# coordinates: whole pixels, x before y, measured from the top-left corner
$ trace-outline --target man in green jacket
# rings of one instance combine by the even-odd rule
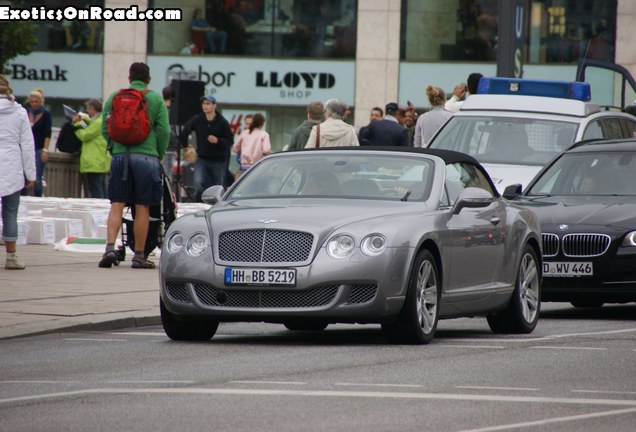
[[[113,93],[104,105],[102,128],[102,133],[112,148],[112,159],[108,190],[108,194],[111,204],[107,225],[107,239],[106,250],[98,266],[108,268],[119,263],[115,243],[122,224],[123,211],[126,205],[135,205],[134,230],[134,256],[132,260],[132,268],[155,268],[154,262],[148,260],[144,252],[149,226],[150,205],[159,205],[162,195],[161,160],[169,143],[170,133],[168,114],[162,95],[152,90],[145,94],[151,128],[149,134],[142,143],[135,145],[126,145],[110,140],[107,129],[107,120],[111,111],[113,98],[117,92]],[[147,89],[150,79],[149,67],[144,63],[136,62],[129,67],[129,76],[130,88],[142,91]]]

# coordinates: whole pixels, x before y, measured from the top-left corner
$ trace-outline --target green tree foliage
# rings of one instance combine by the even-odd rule
[[[37,42],[36,34],[38,29],[37,25],[33,22],[29,21],[6,21],[0,23],[0,71],[4,71],[8,62],[19,55],[26,55],[32,52],[33,48]]]

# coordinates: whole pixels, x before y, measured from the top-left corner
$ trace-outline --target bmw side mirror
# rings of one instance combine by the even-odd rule
[[[493,203],[494,197],[487,191],[481,188],[469,187],[461,192],[453,207],[452,212],[454,214],[459,214],[463,208],[483,208],[488,206]]]
[[[202,201],[207,204],[213,205],[220,201],[225,191],[224,187],[220,185],[215,185],[206,189],[203,193],[201,197]]]
[[[520,184],[513,184],[508,186],[504,189],[503,196],[503,197],[509,200],[512,200],[517,198],[521,195],[522,191],[522,185]]]

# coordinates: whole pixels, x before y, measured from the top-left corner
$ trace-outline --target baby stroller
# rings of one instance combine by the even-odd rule
[[[176,201],[170,184],[170,180],[162,167],[162,198],[159,204],[150,207],[150,220],[144,252],[146,257],[157,247],[161,247],[164,239],[164,235],[169,226],[176,218]],[[130,205],[124,215],[122,221],[121,236],[122,244],[117,251],[118,261],[125,261],[126,246],[134,253],[135,249],[134,224],[135,209],[133,205]]]

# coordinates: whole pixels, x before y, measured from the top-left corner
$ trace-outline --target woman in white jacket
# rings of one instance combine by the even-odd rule
[[[12,270],[21,270],[25,268],[24,264],[19,261],[16,255],[16,243],[18,236],[18,230],[17,217],[21,192],[24,186],[33,187],[35,183],[36,175],[34,142],[29,120],[26,110],[14,100],[12,90],[6,77],[0,74],[0,193],[2,208],[2,236],[5,244],[6,256],[5,269]]]

